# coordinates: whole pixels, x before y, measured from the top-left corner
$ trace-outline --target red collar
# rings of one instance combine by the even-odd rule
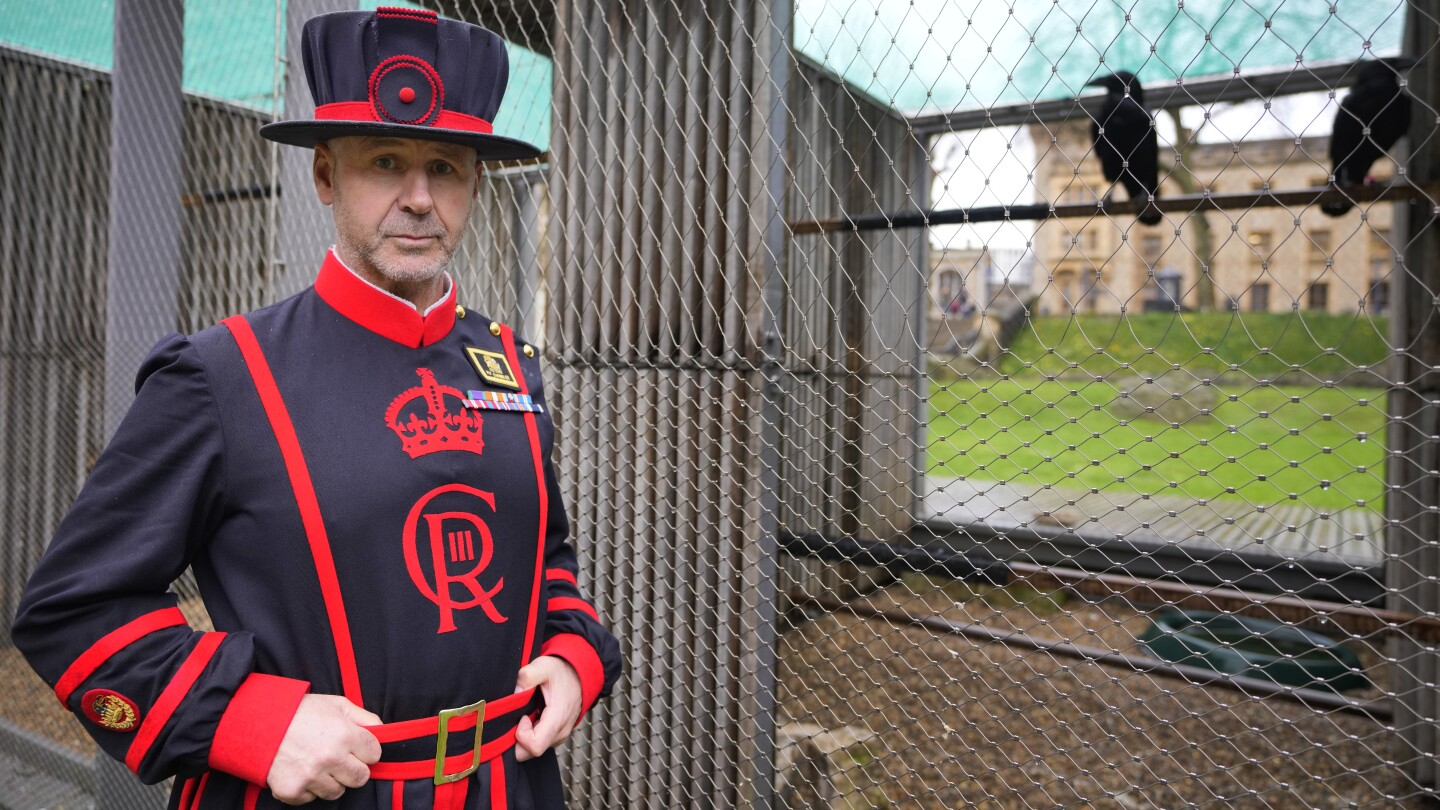
[[[328,304],[342,315],[376,334],[411,348],[417,348],[438,342],[452,330],[456,316],[456,289],[452,280],[447,296],[422,316],[410,302],[389,294],[360,278],[335,256],[333,249],[326,256],[314,285],[317,294]]]

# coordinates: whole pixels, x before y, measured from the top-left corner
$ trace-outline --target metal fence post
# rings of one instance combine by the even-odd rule
[[[755,692],[752,740],[753,808],[774,807],[775,772],[777,631],[780,594],[778,590],[782,427],[785,411],[781,361],[784,351],[780,314],[784,308],[786,255],[789,236],[785,222],[785,207],[788,196],[787,140],[792,123],[788,100],[791,55],[789,50],[792,8],[789,0],[769,4],[769,24],[761,24],[756,38],[769,50],[763,57],[766,80],[758,81],[764,126],[757,148],[766,155],[762,185],[765,191],[756,198],[763,210],[754,213],[762,226],[761,253],[763,268],[761,323],[761,391],[758,459],[759,527],[753,576],[756,624],[749,670]]]
[[[543,327],[542,308],[539,304],[540,265],[538,241],[544,236],[540,224],[541,218],[536,173],[527,170],[511,177],[510,181],[515,199],[515,211],[513,239],[516,253],[516,260],[512,268],[512,285],[516,303],[515,316],[523,334],[533,341],[543,339]]]
[[[181,237],[182,131],[183,0],[118,0],[115,6],[114,51],[112,86],[110,185],[104,415],[106,439],[114,433],[133,398],[134,373],[157,338],[177,328]],[[95,799],[98,810],[135,810],[164,807],[169,792],[162,787],[142,786],[128,770],[102,753],[96,753]]]
[[[181,233],[183,0],[119,0],[115,7],[112,95],[107,305],[105,357],[105,436],[112,436],[133,397],[134,374],[156,339],[176,328]]]
[[[1396,272],[1396,303],[1391,328],[1395,386],[1390,393],[1389,463],[1385,541],[1388,609],[1431,615],[1440,607],[1440,591],[1433,578],[1440,558],[1440,522],[1435,511],[1440,500],[1440,476],[1437,472],[1437,426],[1440,422],[1440,331],[1435,322],[1437,303],[1434,292],[1440,282],[1440,267],[1433,259],[1440,240],[1434,227],[1433,207],[1420,201],[1398,204],[1397,232],[1404,247],[1402,272]],[[1404,746],[1401,758],[1417,783],[1434,790],[1440,780],[1436,719],[1440,701],[1435,685],[1440,666],[1433,646],[1407,636],[1397,636],[1390,642],[1390,654],[1403,665],[1394,667],[1391,687],[1395,696],[1395,723]],[[1409,182],[1422,184],[1440,178],[1440,154],[1433,137],[1434,119],[1427,115],[1440,91],[1440,68],[1427,58],[1410,73],[1410,93],[1427,104],[1418,105],[1409,138]],[[1419,56],[1430,52],[1440,27],[1432,13],[1411,7],[1406,22],[1405,53]]]
[[[333,224],[328,212],[317,200],[313,188],[311,151],[295,148],[278,149],[280,186],[276,242],[277,250],[266,303],[283,299],[309,286],[328,246],[333,242]],[[314,108],[302,65],[301,35],[305,21],[319,14],[356,9],[356,0],[289,0],[286,8],[284,106],[280,119],[297,119],[309,117]]]

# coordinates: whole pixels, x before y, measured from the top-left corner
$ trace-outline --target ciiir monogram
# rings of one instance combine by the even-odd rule
[[[456,631],[454,611],[479,608],[490,621],[497,624],[507,621],[493,602],[503,589],[503,577],[496,578],[488,588],[480,581],[493,556],[494,544],[490,528],[477,512],[495,513],[495,496],[491,493],[461,484],[449,484],[430,491],[412,507],[405,524],[403,542],[407,568],[413,583],[425,597],[438,607],[439,615],[438,634]]]

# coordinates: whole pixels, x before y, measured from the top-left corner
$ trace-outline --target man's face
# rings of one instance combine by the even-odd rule
[[[387,137],[345,136],[316,147],[313,172],[320,202],[332,206],[340,257],[359,274],[397,294],[436,279],[444,271],[463,234],[478,187],[475,151],[469,147],[433,141]]]

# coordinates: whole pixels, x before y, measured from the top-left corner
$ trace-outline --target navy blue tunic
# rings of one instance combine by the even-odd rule
[[[279,806],[260,784],[297,703],[306,692],[346,695],[390,723],[435,715],[443,709],[511,695],[519,668],[542,653],[564,658],[581,674],[585,710],[611,690],[621,671],[620,648],[576,585],[576,558],[550,460],[554,432],[534,351],[504,327],[472,312],[458,318],[453,293],[424,315],[358,278],[330,255],[311,289],[231,325],[161,340],[139,371],[135,403],[93,471],[29,583],[12,632],[15,643],[104,749],[151,783],[178,774],[171,807]],[[517,765],[511,749],[471,777],[465,807],[489,807],[494,796],[513,808],[564,806],[554,753]],[[376,780],[336,802],[338,807],[431,807],[437,794],[431,779]],[[170,584],[191,566],[216,630],[201,634],[180,621]],[[262,402],[255,358],[268,368],[294,435],[290,458],[282,450],[287,431]],[[386,744],[384,762],[434,758],[435,736]],[[485,720],[485,741],[504,738],[525,710]],[[248,325],[259,351],[246,361],[238,335]],[[449,754],[465,753],[472,731],[453,734]]]

